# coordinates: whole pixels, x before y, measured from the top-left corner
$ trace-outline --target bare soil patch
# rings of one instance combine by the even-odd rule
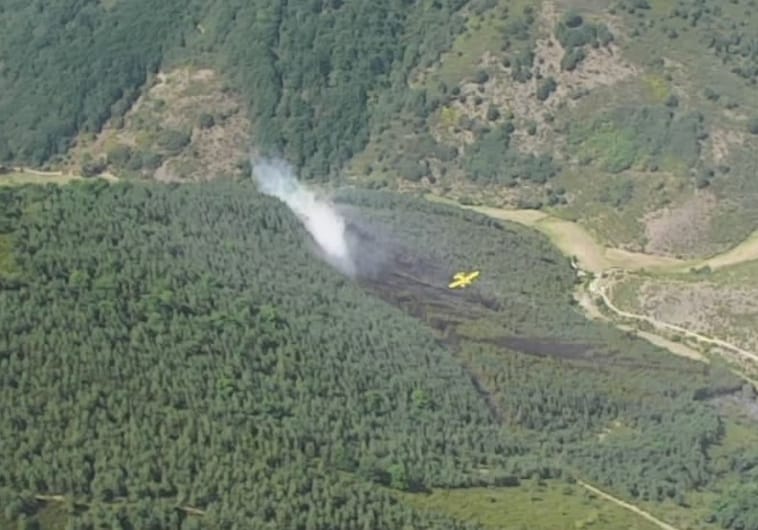
[[[714,127],[709,134],[710,151],[711,157],[716,164],[720,163],[726,160],[730,153],[733,147],[742,145],[745,140],[745,134],[736,130],[727,130],[722,128]]]

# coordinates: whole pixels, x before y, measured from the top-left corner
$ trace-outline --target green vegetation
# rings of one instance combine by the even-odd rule
[[[189,0],[170,0],[154,6],[148,1],[102,3],[66,0],[47,6],[12,0],[0,7],[0,47],[2,54],[0,73],[3,88],[0,97],[0,121],[10,125],[0,130],[0,163],[10,160],[35,164],[46,162],[52,155],[65,152],[74,136],[80,131],[97,131],[109,118],[123,115],[137,97],[149,74],[157,71],[167,49],[178,46],[192,18],[198,15]]]
[[[628,169],[637,164],[644,163],[646,169],[655,171],[659,168],[672,170],[678,167],[691,168],[699,164],[700,142],[705,136],[703,130],[703,115],[696,112],[678,116],[664,105],[656,106],[618,108],[589,125],[577,124],[573,127],[570,138],[573,143],[581,146],[581,156],[586,160],[595,160],[605,170],[614,173]]]
[[[475,143],[467,148],[464,163],[470,178],[477,181],[494,182],[511,186],[522,180],[541,184],[556,175],[557,169],[550,155],[528,155],[522,154],[510,147],[511,135],[514,130],[513,122],[508,121],[492,130],[483,133]]]
[[[415,5],[400,1],[379,4],[372,2],[289,3],[285,6],[269,2],[170,0],[153,9],[147,1],[80,4],[70,0],[44,9],[20,2],[2,8],[5,15],[0,23],[3,93],[0,97],[0,121],[15,124],[0,131],[0,163],[7,160],[38,164],[66,151],[77,132],[96,131],[110,118],[120,118],[136,99],[149,74],[166,65],[184,62],[200,52],[203,62],[222,65],[236,87],[246,98],[258,130],[256,146],[264,151],[274,150],[288,157],[307,176],[326,177],[366,145],[373,123],[388,113],[414,111],[415,98],[401,93],[411,69],[421,63],[435,59],[461,29],[461,20],[453,14],[464,4],[461,0],[445,0]],[[187,144],[182,132],[163,137],[161,142],[169,151]],[[429,101],[420,111],[427,112]]]
[[[188,166],[208,154],[189,127],[219,135],[236,136],[240,131],[214,128],[222,119],[207,108],[182,125],[157,120],[160,126],[74,161],[65,159],[73,142],[80,146],[107,122],[119,131],[126,113],[157,75],[181,68],[213,68],[223,92],[230,92],[252,124],[255,150],[283,155],[308,179],[338,179],[349,173],[375,186],[408,185],[453,189],[467,186],[469,178],[490,183],[489,201],[569,208],[567,215],[591,211],[581,220],[596,224],[614,213],[615,199],[598,204],[591,184],[566,180],[564,200],[553,198],[545,185],[558,171],[549,160],[561,160],[560,172],[582,170],[582,164],[594,160],[598,179],[631,167],[646,173],[667,172],[676,175],[670,193],[672,202],[698,188],[713,195],[718,201],[710,228],[701,237],[718,241],[699,250],[730,244],[754,227],[758,212],[749,197],[758,189],[749,157],[756,147],[755,45],[758,10],[743,0],[725,3],[714,0],[623,0],[607,7],[596,3],[546,5],[536,0],[426,0],[422,2],[297,2],[284,5],[268,2],[168,0],[155,10],[145,2],[77,2],[67,0],[47,8],[17,2],[4,6],[0,32],[0,121],[0,163],[52,165],[74,162],[86,177],[100,173],[112,155],[111,171],[126,176],[149,175],[161,167],[162,177],[196,175]],[[519,131],[506,153],[486,154],[486,134],[509,122]],[[650,187],[644,183],[623,197],[640,206],[626,215],[635,225],[659,205],[644,207],[641,199]],[[234,176],[237,153],[234,161],[209,173]],[[140,109],[159,114],[159,100]],[[180,151],[188,155],[172,165],[166,162]],[[727,215],[730,229],[714,226]],[[636,230],[633,243],[643,245],[641,231]],[[492,171],[493,164],[516,168]]]
[[[519,488],[477,488],[436,491],[430,494],[414,494],[405,496],[412,505],[424,510],[446,513],[459,519],[476,521],[489,530],[513,529],[552,530],[558,528],[575,528],[581,530],[603,529],[608,530],[657,530],[657,526],[626,510],[598,498],[578,485],[558,480],[535,480],[526,482]]]
[[[588,45],[594,48],[606,46],[615,39],[605,24],[600,23],[596,24],[585,22],[580,14],[575,11],[568,11],[557,25],[555,29],[555,36],[566,51],[561,61],[561,69],[570,71],[575,69],[586,56],[584,47]]]
[[[0,6],[0,365],[0,429],[9,443],[0,444],[0,526],[59,528],[400,528],[647,527],[647,523],[580,493],[578,478],[683,526],[756,529],[756,421],[736,422],[737,411],[755,410],[755,396],[723,366],[677,358],[604,324],[587,321],[571,296],[576,278],[568,262],[540,236],[485,217],[386,193],[343,192],[337,201],[377,241],[360,256],[378,270],[373,278],[347,279],[313,258],[305,231],[281,203],[259,196],[248,181],[184,186],[137,183],[163,165],[181,178],[226,135],[245,137],[244,124],[253,124],[252,148],[286,157],[306,180],[370,179],[373,187],[435,188],[479,202],[543,208],[578,221],[608,241],[644,247],[672,226],[683,230],[682,244],[712,250],[747,236],[758,223],[754,153],[758,145],[758,8],[749,0],[620,0],[608,7],[596,2],[545,4],[529,0],[320,1],[214,0],[20,2],[9,0]],[[229,96],[223,109],[210,104],[175,120],[161,96],[142,98],[148,85],[184,69],[212,68],[210,90]],[[136,181],[117,184],[9,170],[22,165],[78,167],[85,178],[111,171]],[[474,288],[458,293],[443,288],[452,270],[474,266],[486,272]],[[229,155],[209,177],[247,173],[248,163]],[[524,512],[549,502],[556,513],[534,522]],[[651,230],[648,213],[671,207]],[[699,279],[733,283],[703,268]],[[106,124],[123,136],[103,138],[96,134]],[[636,283],[618,294],[631,305]],[[728,274],[753,277],[754,264]],[[502,521],[484,506],[508,512]],[[36,185],[71,180],[70,187]],[[72,155],[71,145],[92,149]],[[744,314],[732,321],[747,329]]]
[[[252,193],[249,186],[178,187],[93,183],[62,187],[2,189],[4,201],[20,205],[16,210],[3,210],[4,222],[14,224],[14,255],[22,274],[1,284],[2,327],[2,432],[16,443],[5,444],[0,482],[5,502],[19,494],[13,516],[30,504],[30,494],[60,494],[93,507],[77,518],[103,521],[126,518],[139,529],[184,518],[174,507],[187,504],[205,510],[211,525],[234,521],[282,528],[305,523],[314,528],[360,527],[379,513],[378,525],[432,524],[368,485],[373,481],[405,489],[492,483],[472,470],[479,464],[505,470],[505,456],[512,453],[462,368],[424,331],[403,314],[367,297],[325,265],[313,262],[304,243],[303,230],[283,206]]]
[[[169,524],[222,526],[232,522],[274,527],[349,528],[370,524],[464,529],[449,516],[414,510],[391,492],[520,484],[530,478],[586,477],[626,498],[684,501],[691,490],[710,487],[734,473],[738,446],[720,456],[727,464],[713,468],[709,454],[728,431],[728,420],[707,403],[709,396],[738,389],[741,384],[720,371],[662,354],[643,342],[588,321],[568,304],[574,278],[568,263],[543,238],[473,213],[387,193],[345,192],[338,199],[358,223],[392,233],[393,248],[379,239],[361,258],[380,265],[382,252],[401,253],[410,273],[369,282],[350,282],[310,255],[302,227],[280,203],[261,197],[247,184],[164,186],[82,181],[68,186],[2,188],[4,222],[18,272],[0,283],[2,377],[2,433],[18,442],[4,446],[0,486],[8,518],[48,516],[33,495],[63,495],[66,519],[81,525],[129,521],[135,528]],[[448,278],[449,270],[477,262],[489,273],[468,296],[434,287]],[[616,421],[627,427],[598,443],[598,436]]]

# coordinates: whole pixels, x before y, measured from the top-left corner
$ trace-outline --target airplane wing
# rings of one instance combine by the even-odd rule
[[[447,286],[452,289],[460,287],[465,287],[471,284],[479,275],[481,271],[473,271],[469,273],[461,272],[456,273],[453,277],[453,281]]]

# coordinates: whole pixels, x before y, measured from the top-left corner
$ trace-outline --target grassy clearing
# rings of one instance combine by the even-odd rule
[[[636,514],[597,497],[577,484],[570,484],[558,481],[544,481],[513,488],[478,488],[434,491],[430,494],[406,494],[403,499],[416,508],[445,513],[458,519],[476,521],[491,530],[507,529],[552,530],[560,528],[617,530],[651,530],[659,528]]]
[[[751,352],[757,351],[758,345],[758,306],[755,302],[758,291],[756,281],[758,277],[757,262],[748,262],[739,267],[741,271],[730,271],[728,276],[720,271],[678,274],[672,272],[640,274],[629,276],[615,284],[610,295],[613,303],[623,311],[650,316],[662,322],[681,327],[714,339],[720,339]]]
[[[608,174],[591,167],[570,168],[558,176],[555,184],[571,191],[572,200],[569,205],[553,209],[552,213],[559,217],[574,221],[580,219],[594,232],[598,235],[599,240],[610,246],[635,248],[641,250],[646,240],[644,224],[641,220],[646,213],[663,207],[670,203],[680,192],[681,179],[667,172],[648,173],[639,171],[625,171],[618,174]]]
[[[758,259],[758,230],[756,230],[745,240],[732,249],[708,260],[704,263],[712,269],[718,269]]]
[[[742,263],[758,260],[758,231],[734,248],[705,260],[685,260],[607,247],[598,242],[602,238],[591,232],[593,227],[553,216],[544,211],[532,210],[514,210],[482,206],[462,205],[452,200],[428,194],[427,199],[448,204],[453,204],[466,209],[470,209],[494,218],[516,222],[539,230],[548,236],[555,245],[567,256],[576,256],[583,268],[597,273],[612,267],[633,270],[644,269],[649,272],[660,275],[674,274],[678,277],[686,277],[692,270],[708,266],[712,269],[720,269]],[[747,270],[755,273],[756,267],[748,266]]]
[[[621,309],[628,312],[637,313],[640,311],[639,298],[639,292],[644,282],[643,278],[628,275],[613,285],[612,293],[609,293],[614,304]]]

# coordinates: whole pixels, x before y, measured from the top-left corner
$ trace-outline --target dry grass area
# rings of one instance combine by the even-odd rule
[[[214,70],[182,68],[158,73],[148,88],[122,118],[112,119],[98,135],[81,135],[70,154],[67,170],[79,173],[88,160],[103,161],[108,170],[119,175],[128,174],[153,177],[162,181],[203,181],[218,177],[239,175],[249,149],[250,124],[244,107],[237,96],[226,87],[222,78]]]
[[[719,338],[751,351],[758,351],[758,288],[749,286],[744,287],[720,285],[706,281],[681,281],[649,279],[641,281],[635,297],[626,297],[615,301],[622,309],[647,315],[661,321],[683,327],[698,333]]]
[[[720,163],[726,161],[733,148],[744,144],[746,136],[743,132],[736,130],[727,130],[722,128],[714,127],[710,132],[709,138],[710,150],[710,156],[715,163]]]
[[[537,210],[523,210],[459,204],[453,198],[428,195],[430,200],[456,205],[463,208],[472,210],[497,219],[516,222],[537,229],[549,237],[552,243],[558,247],[565,256],[575,256],[583,269],[597,274],[611,268],[632,269],[669,269],[686,267],[687,263],[673,258],[634,252],[602,245],[586,227],[578,223],[558,218]]]
[[[718,206],[718,200],[714,194],[705,190],[700,190],[677,205],[668,206],[645,215],[643,219],[647,242],[645,246],[645,252],[658,255],[682,257],[692,257],[702,254],[704,250],[703,245],[707,245],[711,220]]]

